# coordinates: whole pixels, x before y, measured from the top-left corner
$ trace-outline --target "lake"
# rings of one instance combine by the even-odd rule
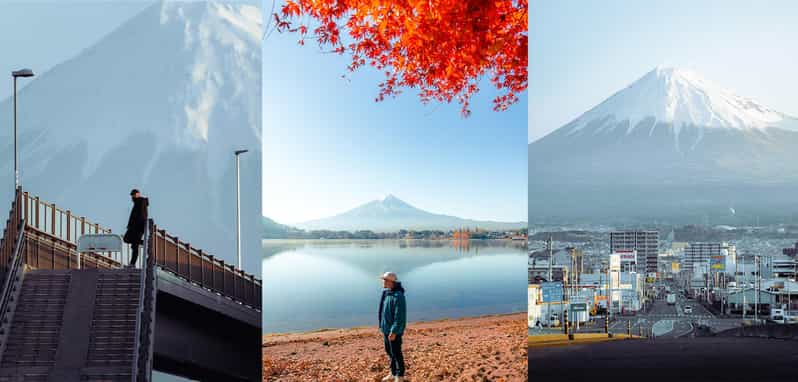
[[[387,271],[396,272],[406,291],[408,314],[408,322],[526,311],[527,267],[527,256],[522,242],[498,241],[472,241],[468,242],[391,240],[333,241],[299,241],[265,240],[263,244],[263,333],[303,331],[325,328],[343,328],[359,326],[376,326],[378,305],[382,286],[378,276]]]

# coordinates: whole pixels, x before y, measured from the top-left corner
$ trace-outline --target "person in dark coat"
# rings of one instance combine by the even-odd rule
[[[132,199],[133,205],[127,226],[127,230],[124,236],[124,242],[131,244],[132,255],[130,261],[130,266],[134,266],[137,260],[139,247],[143,242],[143,236],[145,232],[148,218],[148,207],[149,203],[148,198],[142,196],[139,190],[133,189],[130,194]]]
[[[392,272],[386,272],[380,277],[383,281],[383,288],[379,309],[378,319],[380,330],[383,335],[385,348],[390,360],[390,374],[382,379],[383,382],[404,382],[405,367],[402,350],[402,339],[406,324],[406,305],[404,293],[404,289],[398,280],[396,274]]]

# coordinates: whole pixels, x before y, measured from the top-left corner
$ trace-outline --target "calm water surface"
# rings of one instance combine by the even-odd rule
[[[265,333],[376,325],[381,283],[377,276],[386,271],[396,271],[406,290],[409,321],[416,321],[526,311],[526,255],[521,243],[502,241],[474,241],[457,245],[447,241],[408,241],[378,240],[374,241],[308,241],[304,242],[264,241],[263,280],[263,329]]]

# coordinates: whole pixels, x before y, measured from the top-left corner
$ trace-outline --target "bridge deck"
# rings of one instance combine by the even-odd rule
[[[260,280],[196,248],[159,228],[150,220],[140,269],[121,268],[125,257],[110,253],[86,253],[78,255],[76,243],[80,235],[90,233],[110,233],[107,229],[18,189],[0,243],[0,374],[0,382],[39,381],[71,382],[76,381],[149,381],[149,372],[153,366],[179,375],[199,377],[212,376],[213,380],[260,380],[260,317],[261,299]]]

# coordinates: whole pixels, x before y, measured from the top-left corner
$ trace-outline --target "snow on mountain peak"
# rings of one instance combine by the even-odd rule
[[[779,127],[787,129],[798,129],[798,120],[766,107],[750,99],[738,96],[731,91],[712,83],[696,72],[688,69],[667,67],[657,67],[624,89],[618,92],[571,123],[570,132],[576,132],[595,120],[605,120],[598,129],[600,130],[616,127],[620,122],[629,121],[627,132],[632,130],[640,122],[653,117],[657,123],[669,123],[678,131],[683,126],[694,126],[704,128],[760,129],[771,127]]]
[[[392,194],[388,194],[380,200],[375,201],[384,209],[404,209],[410,207],[408,204]]]

